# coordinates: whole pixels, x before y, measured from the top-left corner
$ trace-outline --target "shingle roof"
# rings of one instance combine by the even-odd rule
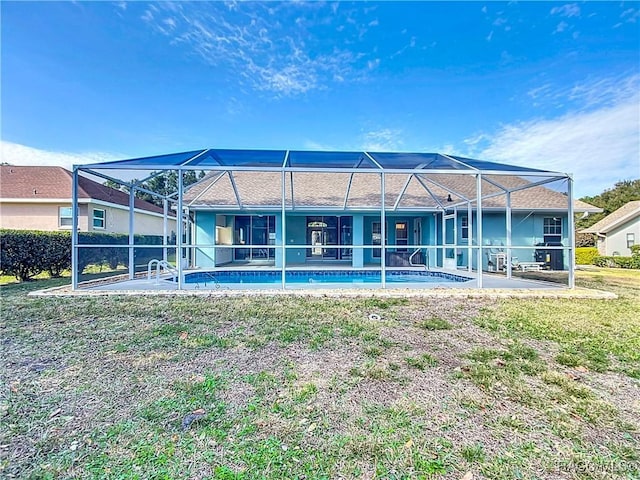
[[[580,233],[606,233],[619,225],[619,224],[640,214],[640,200],[632,201],[627,203],[588,228],[581,230]]]
[[[295,172],[286,174],[285,187],[286,205],[299,207],[364,208],[381,208],[380,175],[371,173],[355,173]],[[282,194],[282,175],[276,172],[247,172],[241,171],[230,174],[226,172],[211,172],[204,179],[188,188],[184,197],[185,203],[194,207],[238,207],[236,192],[242,207],[272,207],[280,205]],[[385,206],[392,209],[400,197],[398,208],[413,209],[417,208],[434,209],[463,201],[476,198],[476,180],[474,176],[450,174],[386,174],[385,179]],[[514,191],[511,195],[512,209],[567,209],[567,195],[543,186],[534,186],[523,190]],[[516,175],[486,175],[482,184],[483,196],[504,192],[491,181],[510,189],[526,186],[528,181]],[[501,195],[483,199],[483,208],[506,208],[506,195]],[[602,210],[575,199],[574,207],[577,212],[597,212]]]
[[[72,172],[58,166],[22,166],[2,165],[0,169],[0,199],[63,199],[71,201],[72,191]],[[92,199],[125,206],[129,206],[129,197],[128,193],[108,187],[85,177],[79,176],[78,189],[78,198],[83,199]],[[139,209],[163,214],[163,209],[147,201],[135,198],[135,207]]]

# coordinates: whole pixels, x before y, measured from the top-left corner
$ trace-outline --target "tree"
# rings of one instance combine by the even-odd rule
[[[603,209],[602,213],[589,215],[588,217],[576,219],[576,229],[579,230],[589,227],[630,201],[636,200],[640,200],[640,179],[617,182],[612,189],[608,189],[599,195],[582,197],[580,200]]]
[[[157,193],[162,196],[170,195],[178,191],[178,178],[176,170],[169,170],[164,172],[153,172],[158,174],[149,180],[139,185],[147,190]],[[205,177],[205,171],[198,172],[190,170],[183,173],[183,188],[195,183]],[[159,206],[163,204],[162,198],[144,191],[136,190],[136,197],[142,199]],[[112,181],[108,180],[103,185],[128,192],[129,188],[125,185],[120,185]],[[138,180],[134,179],[131,181],[135,182]]]
[[[602,213],[591,214],[586,217],[577,216],[575,224],[576,229],[576,247],[596,246],[595,234],[589,234],[577,233],[581,230],[589,227],[593,225],[609,214],[618,209],[630,201],[636,200],[640,200],[640,179],[617,182],[613,188],[605,190],[603,193],[593,196],[584,196],[580,200],[603,209]]]

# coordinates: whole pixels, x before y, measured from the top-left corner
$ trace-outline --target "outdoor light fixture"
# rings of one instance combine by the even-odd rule
[[[451,194],[448,194],[447,198],[447,202],[452,202],[452,199]]]

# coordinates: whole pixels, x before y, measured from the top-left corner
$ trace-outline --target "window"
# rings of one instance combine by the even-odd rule
[[[396,222],[395,227],[396,241],[396,245],[400,245],[404,246],[408,245],[408,222]],[[397,251],[400,252],[406,252],[408,248],[398,248]]]
[[[627,233],[626,236],[627,248],[631,249],[631,247],[635,245],[635,234],[633,233]]]
[[[67,228],[72,226],[72,216],[73,212],[72,207],[59,207],[59,226],[63,228],[67,227]]]
[[[468,240],[469,229],[468,222],[468,216],[464,215],[466,216],[461,216],[461,238],[464,239]]]
[[[105,229],[106,224],[105,220],[106,216],[106,214],[105,210],[101,209],[93,209],[93,228],[98,229]]]
[[[562,236],[562,222],[561,218],[557,217],[544,217],[544,227],[543,235],[555,235]]]

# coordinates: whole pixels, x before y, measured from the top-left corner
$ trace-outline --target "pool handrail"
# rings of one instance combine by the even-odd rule
[[[147,271],[147,280],[151,280],[153,266],[157,267],[156,268],[156,275],[155,273],[156,280],[156,284],[160,284],[160,273],[162,268],[172,274],[172,281],[176,281],[178,274],[178,270],[171,264],[164,260],[157,259],[153,259],[149,261]]]
[[[408,262],[409,260],[409,265],[415,267],[424,267],[425,271],[429,270],[428,263],[428,249],[426,252],[427,263],[422,263],[418,264],[413,262],[413,258],[419,253],[421,252],[421,248],[417,248],[409,257]]]

